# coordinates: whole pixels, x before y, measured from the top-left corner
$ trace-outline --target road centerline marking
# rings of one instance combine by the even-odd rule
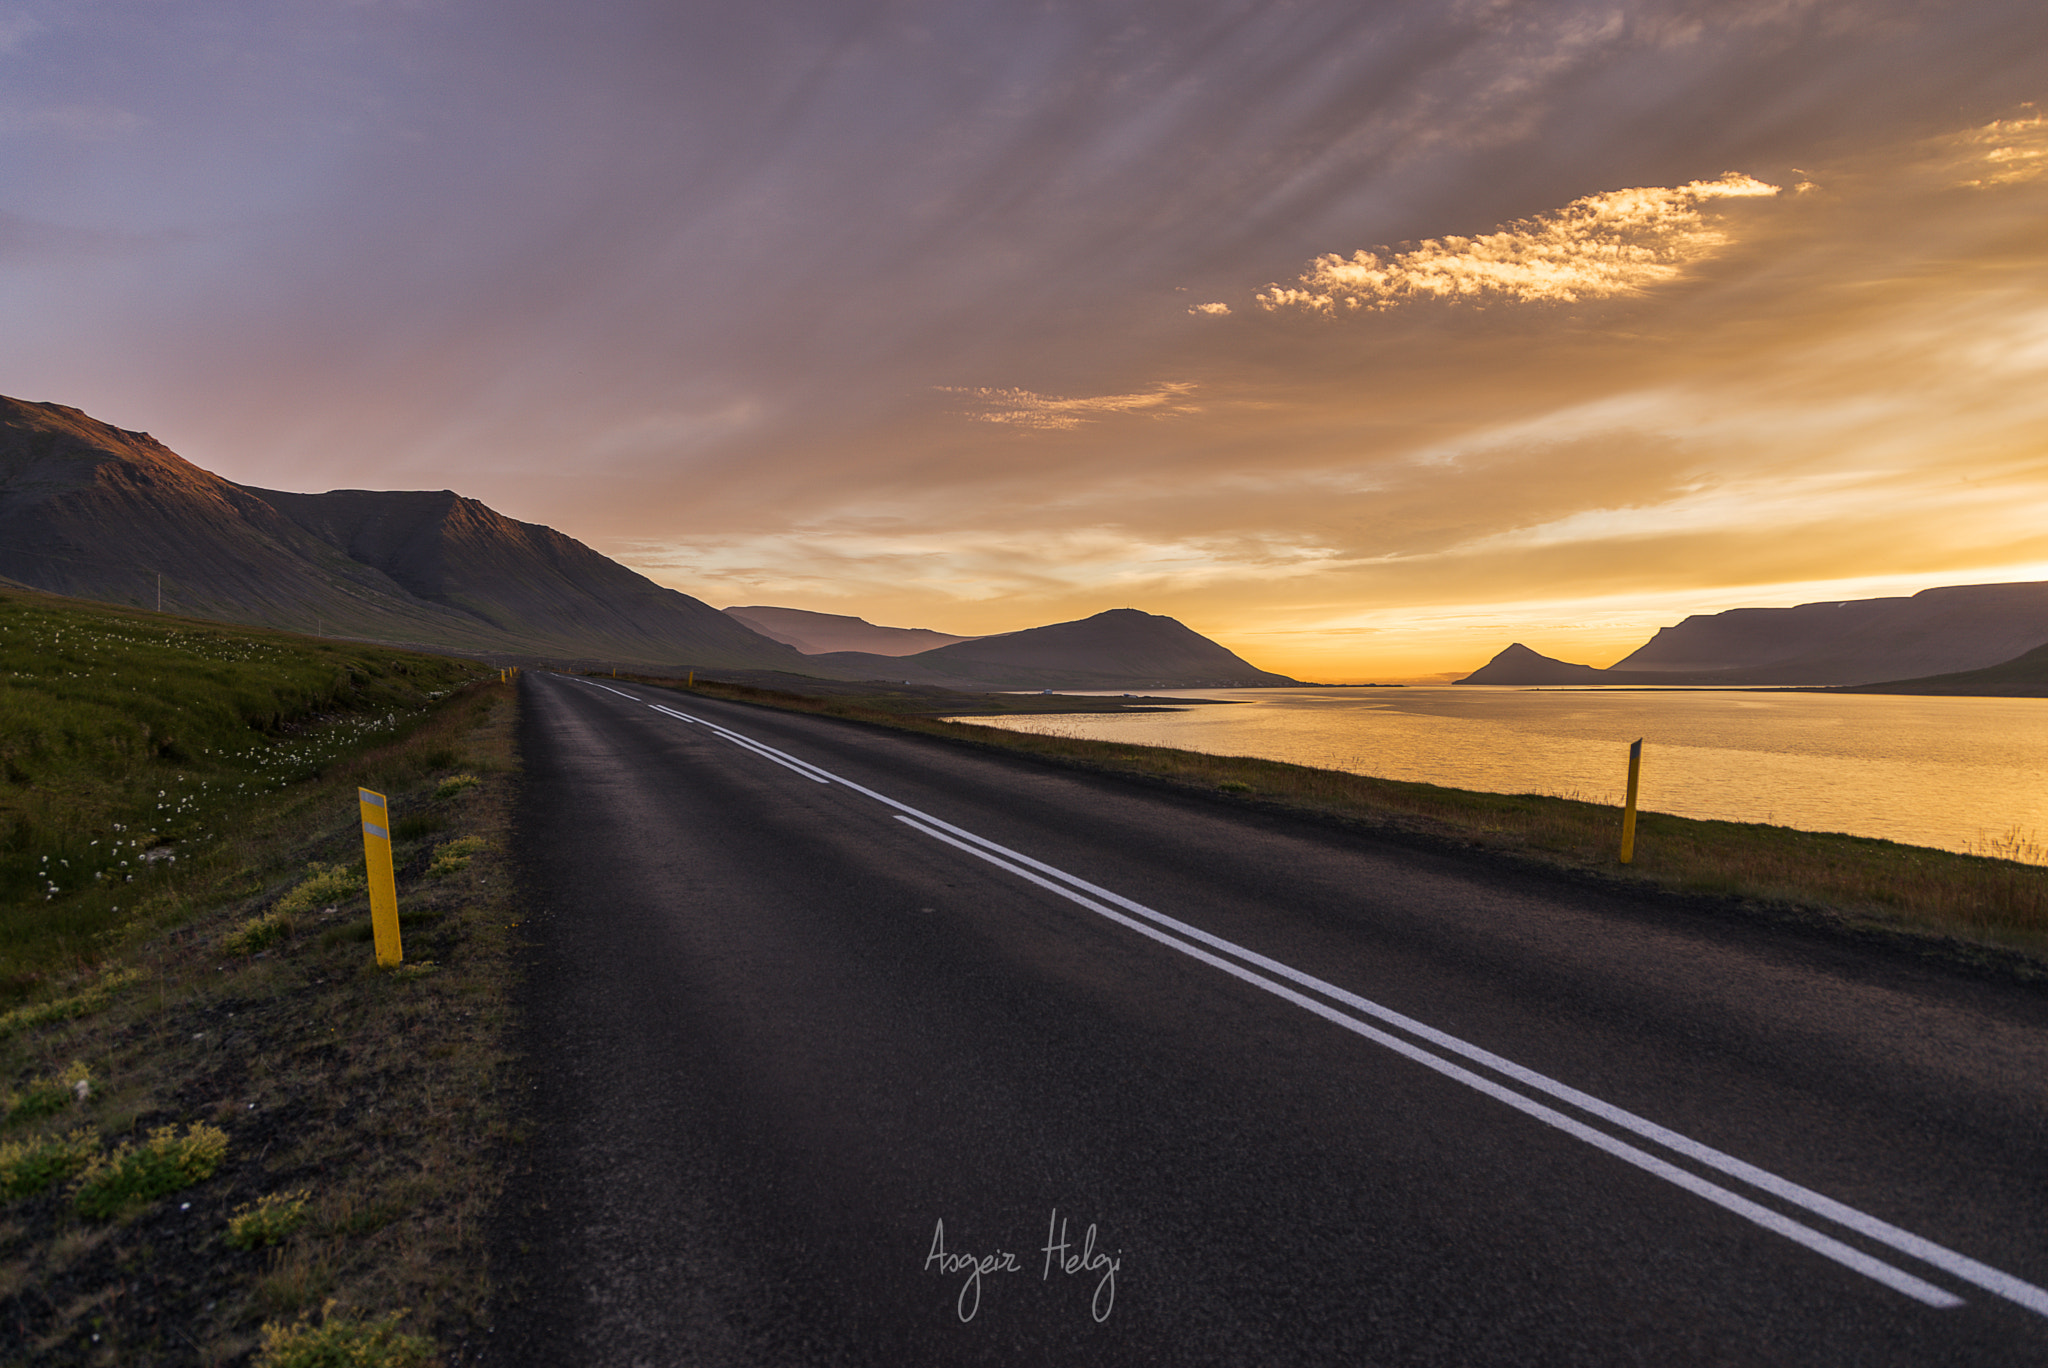
[[[1295,1005],[1676,1186],[1930,1307],[1947,1310],[1965,1304],[1962,1298],[1793,1219],[1672,1164],[1400,1038],[1383,1031],[1270,979],[1133,919],[1076,891],[900,814],[895,818],[935,839],[1006,870],[1125,927]]]
[[[1959,1297],[1764,1207],[1405,1041],[1254,973],[1244,965],[1256,965],[1709,1167],[2048,1318],[2048,1291],[1788,1180],[1327,982],[1159,912],[709,720],[655,704],[650,706],[675,719],[703,726],[818,782],[837,784],[895,810],[905,824],[1242,979],[1450,1076],[1535,1117],[1537,1109],[1557,1118],[1552,1124],[1620,1158],[1616,1145],[1677,1176],[1667,1180],[1734,1212],[1740,1202],[1760,1214],[1738,1213],[1932,1307],[1963,1305]],[[1162,926],[1244,962],[1238,965],[1157,930]],[[1112,909],[1112,904],[1158,926],[1149,926]],[[1792,1231],[1833,1246],[1831,1253]],[[1627,1162],[1667,1177],[1630,1157]]]
[[[654,710],[675,718],[706,727],[724,739],[820,784],[829,784],[837,782],[834,777],[812,765],[767,746],[743,735],[667,708],[659,704],[651,704]]]

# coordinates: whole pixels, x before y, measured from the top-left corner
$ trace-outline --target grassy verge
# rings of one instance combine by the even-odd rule
[[[14,909],[0,926],[0,1010],[35,991],[44,978],[90,962],[131,927],[149,889],[180,866],[217,858],[251,800],[316,778],[337,760],[409,730],[425,707],[483,671],[473,664],[389,649],[232,627],[25,593],[0,593],[0,902]]]
[[[1267,760],[1004,730],[873,708],[857,697],[817,695],[698,680],[695,693],[869,723],[1030,755],[1060,765],[1139,779],[1238,802],[1315,816],[1439,846],[1449,845],[1673,892],[1708,895],[1864,931],[1878,929],[1914,938],[1927,950],[2027,977],[2048,977],[2048,877],[2048,867],[1985,855],[1967,855],[1867,838],[1807,832],[1785,827],[1640,814],[1634,863],[1618,864],[1619,809],[1611,806],[1548,796],[1496,794],[1382,779]],[[641,682],[679,689],[683,681],[643,678]]]
[[[514,772],[512,691],[467,663],[56,601],[9,601],[0,599],[0,659],[18,660],[5,692],[16,773],[0,790],[16,841],[8,857],[84,849],[69,885],[45,879],[10,903],[0,946],[7,995],[0,1016],[0,1364],[407,1364],[458,1360],[483,1332],[483,1216],[497,1189],[489,1148],[505,1134],[498,1104],[512,967],[507,834]],[[354,789],[360,784],[390,795],[406,963],[395,972],[374,969]],[[94,834],[126,839],[112,862],[95,855]],[[40,724],[40,745],[22,744],[11,718]],[[99,653],[86,684],[73,646]],[[209,677],[234,701],[224,716]]]

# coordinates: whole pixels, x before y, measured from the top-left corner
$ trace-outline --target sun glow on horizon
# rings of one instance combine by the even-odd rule
[[[456,489],[520,520],[548,524],[701,599],[806,607],[973,636],[1133,606],[1172,615],[1274,670],[1340,680],[1469,671],[1509,642],[1597,665],[1687,612],[1992,580],[2048,561],[2048,145],[2048,53],[2022,0],[1810,0],[1701,7],[1667,0],[1618,7],[1237,5],[1207,0],[909,7],[860,17],[819,0],[774,8],[605,0],[566,28],[538,9],[476,31],[436,5],[273,6],[238,29],[235,62],[194,8],[105,0],[70,20],[0,34],[10,85],[0,257],[10,389],[153,432],[195,463],[262,488]]]

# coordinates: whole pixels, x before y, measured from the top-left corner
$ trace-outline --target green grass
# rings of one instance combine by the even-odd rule
[[[156,642],[129,665],[203,683],[235,641],[268,673],[278,711],[226,722],[240,749],[199,744],[196,761],[85,744],[13,749],[43,767],[28,779],[0,781],[10,831],[43,840],[42,810],[156,841],[133,848],[117,889],[34,886],[0,936],[0,1362],[252,1362],[268,1326],[287,1336],[267,1362],[424,1363],[479,1343],[489,1282],[481,1235],[502,1174],[516,917],[505,851],[516,763],[514,691],[476,665],[20,595],[67,648],[97,632]],[[388,972],[345,930],[367,916],[356,786],[388,794],[407,964]],[[49,641],[47,694],[62,695],[80,671]],[[143,716],[178,688],[167,682],[147,706],[117,689],[99,702]],[[6,691],[25,710],[38,682],[18,657]],[[468,852],[430,880],[437,844]],[[145,807],[154,826],[119,805],[141,796]],[[86,1092],[63,1092],[75,1060]],[[133,864],[152,848],[178,858]],[[0,633],[24,621],[0,612]],[[337,660],[361,667],[335,679]]]
[[[409,729],[438,696],[483,672],[473,664],[389,649],[195,621],[38,594],[0,590],[0,903],[14,909],[0,924],[0,1008],[27,995],[47,977],[93,963],[145,894],[228,840],[253,800],[318,774],[347,755]]]
[[[2048,867],[2007,856],[2040,853],[2016,833],[1976,854],[1962,854],[1874,839],[1772,826],[1640,813],[1634,863],[1618,864],[1619,810],[1615,806],[1550,796],[1497,794],[1386,779],[1266,760],[1001,729],[865,707],[856,696],[816,696],[699,679],[694,692],[783,709],[843,718],[1033,756],[1049,763],[1132,778],[1236,801],[1305,813],[1402,838],[1496,854],[1639,885],[1819,912],[1832,921],[1955,938],[2048,959]],[[683,681],[637,676],[640,682],[683,690]]]
[[[134,969],[115,969],[104,973],[87,975],[78,991],[40,1001],[27,1003],[0,1015],[0,1041],[26,1029],[93,1014],[104,1007],[123,990],[137,981],[139,975]]]

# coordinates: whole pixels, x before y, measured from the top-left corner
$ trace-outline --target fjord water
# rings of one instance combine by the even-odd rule
[[[1177,696],[1231,699],[1233,703],[1164,713],[960,719],[1016,729],[1274,759],[1395,779],[1506,793],[1541,793],[1619,804],[1625,784],[1628,744],[1645,740],[1640,803],[1645,810],[1869,836],[1953,850],[2014,855],[2006,841],[2017,833],[2020,857],[2042,862],[2048,837],[2048,700],[1841,695],[1729,690],[1542,689],[1442,687],[1178,691]]]

